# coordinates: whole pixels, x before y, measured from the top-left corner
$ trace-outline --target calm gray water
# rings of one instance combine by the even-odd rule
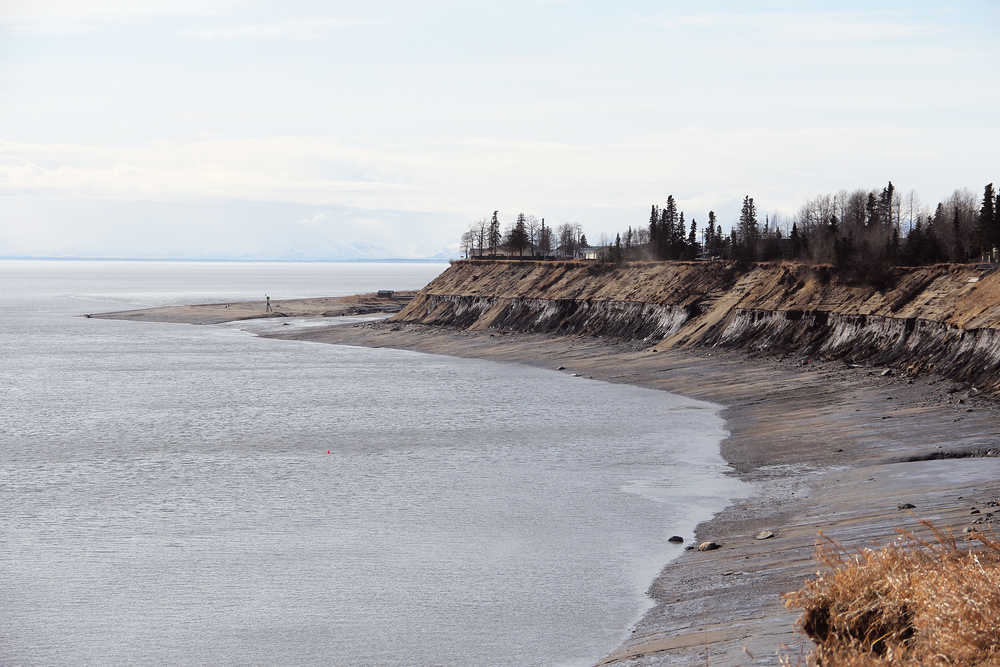
[[[726,432],[714,406],[660,392],[597,382],[541,369],[404,352],[263,339],[230,325],[206,327],[90,320],[75,315],[147,305],[258,298],[267,290],[275,299],[419,287],[443,269],[441,265],[2,261],[0,265],[0,398],[0,664],[455,664],[472,665],[589,663],[615,647],[650,603],[643,593],[660,567],[680,550],[665,541],[673,533],[685,535],[744,488],[727,476],[717,445]]]

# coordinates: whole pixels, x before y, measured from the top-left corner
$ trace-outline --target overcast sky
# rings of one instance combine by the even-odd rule
[[[807,196],[843,188],[878,187],[891,178],[903,192],[915,187],[929,205],[963,185],[975,190],[1000,177],[997,151],[1000,2],[977,2],[588,2],[575,0],[427,1],[400,0],[263,2],[232,0],[0,0],[0,256],[264,257],[429,256],[455,245],[466,224],[499,208],[507,220],[523,209],[554,222],[579,221],[591,238],[647,220],[649,206],[673,192],[688,215],[702,221],[713,207],[728,228],[745,193],[756,197],[760,210],[793,213]]]

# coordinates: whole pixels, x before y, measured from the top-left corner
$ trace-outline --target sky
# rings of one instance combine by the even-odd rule
[[[498,208],[505,223],[522,211],[545,218],[548,224],[580,223],[590,239],[647,223],[649,207],[673,194],[686,214],[702,222],[713,208],[725,228],[735,221],[743,195],[752,195],[761,211],[791,217],[808,197],[842,189],[879,188],[891,179],[902,192],[914,188],[929,207],[961,186],[977,191],[1000,176],[996,147],[1000,100],[994,64],[1000,61],[1000,3],[991,1],[923,2],[689,2],[546,0],[456,1],[371,0],[367,2],[212,0],[0,0],[0,256],[148,257],[308,259],[455,256],[461,231]]]

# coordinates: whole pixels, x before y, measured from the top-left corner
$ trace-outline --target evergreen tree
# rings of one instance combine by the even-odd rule
[[[672,233],[672,225],[669,221],[667,209],[660,209],[660,220],[658,230],[658,235],[655,244],[655,256],[659,259],[667,259],[668,256],[669,240]]]
[[[708,215],[708,222],[704,231],[705,239],[704,237],[705,250],[709,257],[715,256],[716,241],[715,240],[715,216],[714,211],[710,211]]]
[[[793,224],[790,236],[790,251],[792,259],[799,259],[801,251],[801,240],[798,229],[797,224],[793,222]]]
[[[660,227],[660,213],[658,208],[654,203],[651,208],[651,212],[649,222],[649,241],[655,255],[655,253],[659,245]]]
[[[688,255],[689,259],[694,259],[698,253],[697,230],[697,225],[696,220],[692,218],[688,235],[687,244]]]
[[[944,205],[939,202],[936,207],[934,215],[932,224],[940,229],[945,223],[945,216]]]
[[[952,259],[956,262],[964,262],[966,258],[964,245],[961,232],[961,223],[959,207],[957,205],[953,207],[952,231],[953,239],[953,254]]]
[[[507,242],[508,248],[512,251],[517,251],[519,256],[522,256],[524,251],[528,246],[530,241],[526,226],[526,214],[520,213],[517,218],[515,225],[511,230]]]
[[[1000,193],[998,193],[994,206],[994,222],[992,238],[993,238],[993,246],[989,249],[988,249],[991,254],[991,261],[996,261],[996,257],[992,253],[994,248],[1000,245]]]
[[[873,192],[870,192],[865,207],[866,226],[875,226],[879,224],[879,215],[880,209],[879,204]]]
[[[678,214],[675,200],[672,195],[668,195],[667,201],[664,208],[661,212],[660,235],[658,246],[658,255],[660,259],[672,258],[674,243],[678,221]]]
[[[977,222],[977,234],[979,238],[980,252],[989,253],[993,247],[998,245],[997,224],[996,198],[993,184],[991,183],[985,186],[983,200]]]
[[[680,211],[677,222],[673,227],[673,232],[670,241],[670,251],[671,259],[679,259],[684,257],[686,251],[685,246],[685,236],[686,226],[684,213]]]
[[[678,259],[686,256],[687,252],[686,242],[687,230],[684,213],[680,211],[677,223],[674,228],[674,234],[672,239],[672,243],[674,258]]]
[[[721,228],[717,230],[716,227],[716,215],[713,211],[709,211],[707,226],[711,231],[709,235],[711,239],[710,243],[707,242],[707,251],[710,257],[715,256],[719,254],[719,247],[722,239],[721,234]]]
[[[491,255],[495,255],[497,249],[502,241],[502,237],[500,229],[500,223],[498,217],[498,211],[494,211],[489,227],[488,236],[487,240]]]
[[[895,188],[890,180],[887,187],[883,188],[878,201],[877,216],[877,221],[879,224],[888,225],[892,223],[892,204]]]
[[[757,243],[759,235],[759,228],[754,201],[748,194],[744,199],[739,222],[740,236],[739,240],[740,248],[740,259],[748,261],[753,261],[756,257]]]
[[[924,233],[922,227],[922,221],[918,218],[907,236],[903,247],[901,259],[904,264],[913,265],[917,265],[921,263],[922,259],[922,250]]]

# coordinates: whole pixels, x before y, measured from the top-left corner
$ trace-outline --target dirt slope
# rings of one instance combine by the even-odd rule
[[[609,336],[668,346],[718,346],[798,353],[897,366],[900,371],[913,373],[928,370],[970,382],[994,392],[1000,391],[1000,273],[970,265],[941,265],[897,270],[886,288],[844,283],[831,268],[787,263],[762,263],[743,270],[724,262],[645,262],[618,267],[586,262],[537,262],[459,261],[429,284],[394,320],[478,330],[490,328],[510,330]]]

